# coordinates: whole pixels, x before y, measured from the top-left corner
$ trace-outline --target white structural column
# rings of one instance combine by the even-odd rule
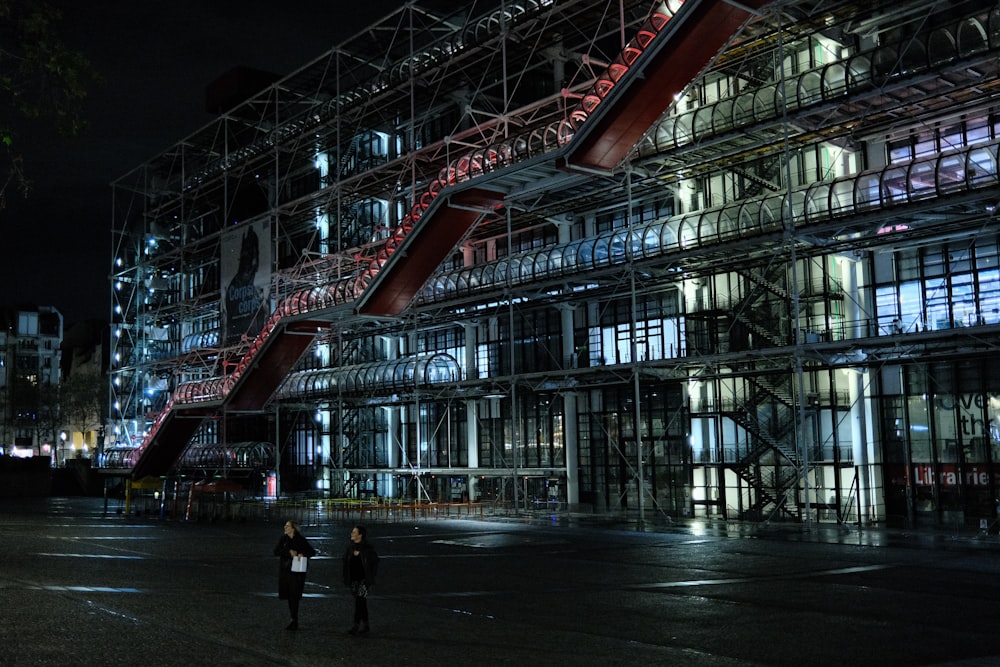
[[[397,440],[397,434],[401,432],[399,428],[401,419],[400,406],[386,406],[385,411],[387,433],[386,437],[387,461],[390,469],[397,469],[407,465],[404,444]],[[394,336],[382,336],[380,340],[384,357],[388,359],[397,359],[400,355],[401,338]]]
[[[579,464],[579,451],[578,406],[579,394],[575,391],[563,392],[563,442],[565,454],[566,500],[569,509],[577,509],[580,503]],[[561,334],[563,363],[569,368],[578,368],[582,361],[576,348],[575,331],[575,317],[576,309],[567,305],[561,308]],[[559,244],[566,244],[572,241],[572,223],[569,219],[556,221]]]
[[[464,403],[466,411],[466,434],[468,467],[467,484],[469,501],[475,502],[479,495],[479,475],[475,472],[479,468],[478,445],[479,440],[478,399],[466,399]],[[466,378],[473,378],[478,376],[475,363],[476,357],[475,352],[477,324],[473,323],[465,323],[465,349],[464,372]]]
[[[566,498],[569,508],[576,508],[579,503],[579,467],[578,446],[579,442],[578,425],[577,392],[573,391],[567,391],[562,394],[563,400],[563,442],[565,454]],[[575,352],[574,327],[574,317],[575,309],[568,307],[562,307],[560,311],[561,318],[562,352],[564,363],[572,367],[577,367],[579,361]]]
[[[386,438],[387,454],[387,459],[389,468],[396,469],[406,465],[404,450],[401,442],[396,438],[399,432],[400,418],[400,407],[396,406],[387,406],[382,409],[385,410],[387,434]]]
[[[881,504],[875,497],[872,480],[871,462],[873,458],[874,439],[871,427],[872,422],[867,391],[869,376],[861,366],[850,368],[849,389],[852,453],[858,476],[858,512],[862,521],[874,519],[881,513]],[[842,262],[847,298],[845,317],[855,328],[849,335],[855,339],[867,334],[863,329],[870,316],[864,309],[860,285],[865,283],[865,277],[861,275],[868,263],[847,258]]]

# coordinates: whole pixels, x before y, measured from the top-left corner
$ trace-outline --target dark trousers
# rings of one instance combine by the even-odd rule
[[[305,573],[291,572],[283,572],[283,580],[279,586],[279,590],[287,597],[289,611],[292,620],[297,621],[298,617],[299,605],[304,592],[304,586],[306,577]]]
[[[368,616],[367,597],[355,596],[354,617],[354,623],[357,624],[363,623],[368,624]]]

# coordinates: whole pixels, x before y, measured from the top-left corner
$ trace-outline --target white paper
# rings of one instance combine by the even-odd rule
[[[308,559],[303,556],[294,556],[293,559],[291,569],[292,572],[306,572]]]

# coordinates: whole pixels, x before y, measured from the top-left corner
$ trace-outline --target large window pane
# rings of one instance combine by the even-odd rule
[[[1000,322],[1000,270],[994,269],[978,272],[978,284],[980,313],[983,323],[994,324]]]
[[[956,323],[965,326],[975,325],[978,321],[978,316],[974,299],[972,280],[972,274],[963,274],[953,277],[952,290],[952,300]]]
[[[905,331],[915,331],[923,329],[922,320],[922,307],[920,283],[915,281],[911,281],[900,285],[899,290],[899,305],[901,328]]]
[[[932,462],[929,417],[926,398],[922,396],[909,396],[907,400],[907,404],[909,428],[909,437],[911,448],[911,456],[913,462]]]
[[[925,284],[925,300],[927,311],[927,325],[930,330],[946,329],[951,327],[951,314],[946,279],[938,279]]]
[[[878,320],[878,332],[881,334],[887,334],[894,333],[894,325],[898,324],[898,317],[897,295],[895,287],[891,286],[881,287],[876,290],[876,304]]]

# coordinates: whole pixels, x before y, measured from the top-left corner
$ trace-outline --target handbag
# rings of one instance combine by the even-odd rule
[[[294,556],[292,560],[291,571],[294,572],[305,573],[307,569],[308,558],[304,556]]]

